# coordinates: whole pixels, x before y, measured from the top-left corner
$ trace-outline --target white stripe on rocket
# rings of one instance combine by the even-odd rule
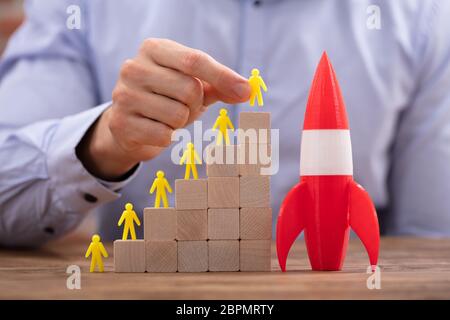
[[[353,175],[352,151],[351,144],[350,134],[349,130],[344,130],[329,129],[325,130],[303,130],[301,144],[300,171],[301,176],[336,175]]]

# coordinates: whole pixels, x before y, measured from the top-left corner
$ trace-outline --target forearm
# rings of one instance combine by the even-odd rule
[[[87,212],[104,203],[117,199],[121,195],[114,191],[127,183],[134,175],[130,176],[127,180],[112,184],[114,188],[108,188],[99,180],[88,172],[76,155],[75,148],[88,129],[106,107],[105,105],[81,113],[58,120],[40,122],[17,130],[11,131],[0,142],[0,182],[0,245],[17,246],[35,246],[64,234],[76,227]]]

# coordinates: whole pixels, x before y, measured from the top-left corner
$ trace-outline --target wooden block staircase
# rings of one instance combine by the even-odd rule
[[[240,114],[237,145],[211,146],[206,150],[206,165],[207,179],[188,180],[180,179],[175,181],[175,208],[144,208],[144,240],[118,240],[114,242],[114,260],[116,272],[200,272],[267,271],[271,271],[271,254],[272,210],[270,206],[270,176],[261,174],[261,169],[270,167],[270,112],[244,112]]]

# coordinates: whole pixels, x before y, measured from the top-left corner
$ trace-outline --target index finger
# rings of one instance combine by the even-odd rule
[[[183,73],[200,79],[208,83],[212,86],[219,92],[228,97],[233,98],[238,102],[243,102],[248,100],[250,95],[251,90],[247,79],[243,77],[224,65],[220,63],[204,52],[184,46],[173,41],[164,39],[158,40],[150,39],[146,41],[148,47],[148,51],[151,57],[157,64],[173,69],[177,70]]]

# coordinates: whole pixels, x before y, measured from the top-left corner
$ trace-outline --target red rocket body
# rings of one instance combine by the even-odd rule
[[[276,238],[278,259],[282,270],[286,272],[286,263],[289,251],[298,236],[303,230],[312,270],[341,270],[346,253],[350,229],[354,230],[365,246],[372,267],[376,266],[379,252],[379,227],[375,208],[367,192],[353,180],[353,167],[350,134],[345,106],[335,73],[326,53],[324,53],[317,68],[308,99],[303,126],[300,161],[300,182],[291,189],[282,203],[278,217]]]

